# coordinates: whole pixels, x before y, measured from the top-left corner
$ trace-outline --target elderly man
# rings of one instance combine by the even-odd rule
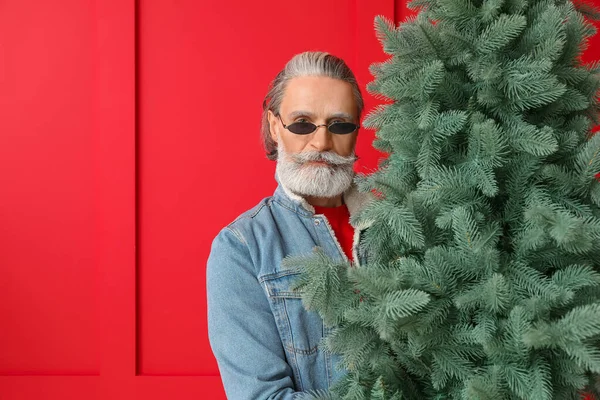
[[[207,265],[207,288],[209,341],[217,361],[227,396],[229,400],[292,399],[299,393],[327,388],[347,372],[339,364],[339,356],[326,353],[317,345],[327,331],[319,314],[304,309],[299,293],[288,290],[296,275],[280,266],[285,256],[310,254],[317,245],[332,258],[350,260],[357,266],[366,260],[359,244],[363,227],[351,226],[350,217],[370,201],[371,195],[359,193],[353,183],[356,141],[363,104],[361,93],[354,76],[343,60],[324,52],[306,52],[294,56],[273,81],[263,104],[262,135],[268,159],[277,160],[275,179],[279,185],[274,193],[224,227],[214,239]]]

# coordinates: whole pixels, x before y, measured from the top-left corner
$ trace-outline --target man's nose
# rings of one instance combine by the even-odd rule
[[[313,134],[311,139],[310,144],[315,150],[320,151],[326,151],[331,150],[333,144],[332,135],[328,130],[327,126],[323,125],[322,126],[318,126],[316,130]]]

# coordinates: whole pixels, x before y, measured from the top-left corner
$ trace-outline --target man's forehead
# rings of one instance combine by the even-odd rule
[[[287,116],[291,119],[301,116],[307,116],[305,117],[315,118],[317,117],[316,113],[306,110],[292,110]],[[341,111],[338,111],[327,114],[327,119],[340,118],[351,119],[355,117],[351,114],[346,112]]]
[[[355,99],[351,84],[342,80],[321,76],[301,76],[293,78],[287,83],[280,108],[281,114],[289,118],[293,118],[302,115],[313,118],[321,117],[329,119],[337,117],[350,119],[354,118],[357,112]]]

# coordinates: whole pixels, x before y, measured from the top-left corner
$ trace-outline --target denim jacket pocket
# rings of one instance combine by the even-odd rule
[[[258,277],[261,283],[265,288],[285,349],[295,355],[310,355],[317,352],[319,343],[323,336],[323,322],[319,314],[315,311],[309,311],[305,309],[301,298],[303,289],[291,290],[291,285],[299,276],[299,272],[289,271],[282,271]]]

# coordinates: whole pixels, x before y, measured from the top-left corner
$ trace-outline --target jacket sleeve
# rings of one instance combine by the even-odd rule
[[[291,400],[299,397],[304,392],[295,392],[290,365],[286,362],[284,350],[267,296],[256,276],[252,260],[243,237],[231,228],[225,227],[213,241],[206,270],[208,330],[210,346],[216,359],[228,400]]]

